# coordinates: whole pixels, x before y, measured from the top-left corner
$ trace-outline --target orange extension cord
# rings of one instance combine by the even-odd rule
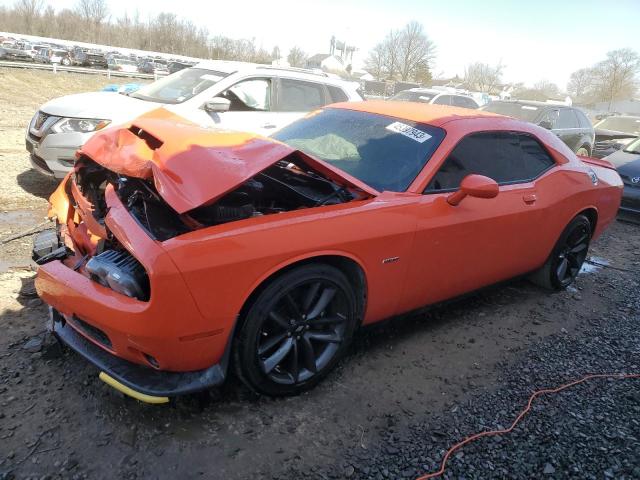
[[[481,437],[498,435],[511,432],[524,416],[530,411],[534,399],[541,395],[551,393],[556,393],[573,386],[595,378],[608,378],[621,379],[640,378],[640,374],[592,374],[571,382],[552,389],[544,389],[536,391],[530,396],[527,406],[516,418],[509,428],[505,429],[481,432],[470,436],[458,443],[452,446],[446,453],[442,461],[440,469],[438,471],[426,474],[417,478],[416,480],[425,480],[437,477],[443,474],[446,469],[446,464],[451,455],[457,450],[463,446]]]

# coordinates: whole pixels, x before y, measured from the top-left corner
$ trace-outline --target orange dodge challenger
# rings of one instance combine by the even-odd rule
[[[524,274],[548,289],[564,289],[578,274],[591,242],[615,219],[624,184],[608,162],[575,156],[552,132],[528,123],[480,111],[404,102],[337,103],[307,116],[268,138],[201,128],[160,109],[123,126],[109,128],[95,135],[78,153],[77,165],[51,197],[51,214],[58,228],[42,233],[35,241],[34,258],[40,264],[36,283],[39,294],[50,307],[52,328],[59,339],[99,368],[101,378],[119,390],[144,401],[160,403],[168,398],[222,384],[231,366],[251,389],[269,395],[290,395],[312,387],[329,372],[344,353],[358,327]]]

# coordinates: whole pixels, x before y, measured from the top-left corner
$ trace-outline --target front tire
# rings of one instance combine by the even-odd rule
[[[551,254],[543,266],[531,275],[530,280],[534,283],[549,290],[558,291],[567,288],[576,278],[586,258],[592,233],[592,225],[585,215],[578,215],[569,223],[562,233]]]
[[[348,348],[358,321],[358,307],[355,293],[346,276],[334,267],[322,264],[308,264],[293,269],[275,278],[258,295],[247,310],[239,333],[234,343],[234,361],[236,372],[241,380],[250,388],[256,392],[272,396],[296,395],[313,387],[332,370]]]

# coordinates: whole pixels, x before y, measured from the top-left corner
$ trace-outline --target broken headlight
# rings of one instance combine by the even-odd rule
[[[148,277],[144,268],[135,258],[125,251],[107,250],[87,261],[85,269],[90,273],[92,279],[104,286],[108,287],[117,292],[139,300],[148,300],[149,296],[149,286]]]

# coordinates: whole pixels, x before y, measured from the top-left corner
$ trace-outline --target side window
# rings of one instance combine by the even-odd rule
[[[544,113],[543,117],[541,119],[538,123],[538,124],[542,124],[544,122],[548,122],[548,125],[549,123],[551,129],[558,128],[557,123],[559,114],[558,110],[553,109],[555,110],[550,110]]]
[[[578,118],[579,122],[581,128],[591,128],[592,126],[591,122],[588,119],[584,113],[579,110],[574,110],[574,111]]]
[[[556,128],[560,129],[573,128],[578,128],[578,121],[573,109],[564,108],[559,110],[558,122],[557,123]]]
[[[234,85],[220,95],[231,101],[230,111],[268,111],[271,107],[271,79],[259,78],[243,80]]]
[[[305,112],[317,109],[326,104],[324,86],[316,83],[287,79],[281,79],[278,97],[279,110],[290,112]]]
[[[453,105],[459,107],[472,109],[476,109],[478,108],[476,103],[471,99],[463,96],[453,96]]]
[[[425,193],[454,190],[458,188],[463,178],[470,174],[484,175],[493,179],[500,184],[506,184],[530,181],[555,164],[553,160],[535,138],[528,135],[511,132],[484,132],[470,135],[462,139],[450,154],[426,188]]]
[[[436,98],[433,102],[433,104],[446,105],[450,105],[451,103],[451,95],[443,95]]]
[[[331,102],[337,103],[338,102],[345,102],[349,100],[348,96],[345,94],[343,90],[338,87],[327,85],[327,88],[331,97]]]

